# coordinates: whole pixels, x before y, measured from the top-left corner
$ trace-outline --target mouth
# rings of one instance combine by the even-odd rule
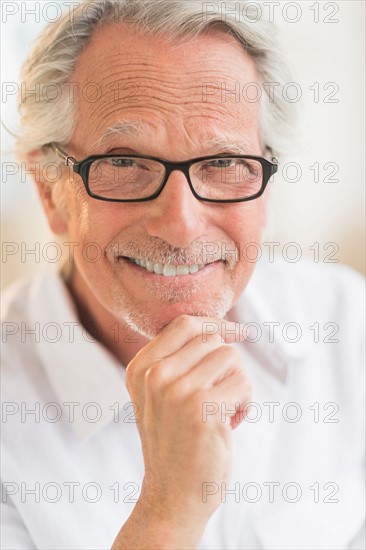
[[[193,275],[218,262],[223,262],[225,265],[225,260],[221,260],[200,264],[169,264],[157,263],[136,258],[121,256],[117,260],[123,260],[131,264],[143,269],[149,273],[166,277],[171,277]]]

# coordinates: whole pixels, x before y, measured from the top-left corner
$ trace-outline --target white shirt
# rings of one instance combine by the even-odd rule
[[[295,264],[276,261],[272,263],[259,262],[249,283],[235,309],[235,319],[246,324],[253,342],[237,343],[254,389],[253,403],[244,422],[234,432],[234,462],[231,483],[225,487],[216,487],[208,480],[202,492],[220,491],[222,503],[207,525],[200,549],[327,549],[364,548],[364,395],[363,353],[364,323],[364,279],[349,268],[301,261]],[[46,272],[13,284],[3,295],[2,446],[2,549],[109,549],[117,533],[132,511],[140,489],[144,471],[140,443],[129,395],[125,386],[123,365],[79,325],[75,306],[60,275],[55,272]]]

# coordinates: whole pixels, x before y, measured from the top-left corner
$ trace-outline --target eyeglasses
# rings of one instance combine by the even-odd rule
[[[272,157],[270,161],[262,157],[246,155],[239,155],[235,156],[226,154],[212,156],[198,157],[185,162],[169,162],[156,157],[135,155],[100,155],[90,156],[79,162],[60,148],[55,142],[49,144],[63,161],[65,165],[81,176],[87,192],[91,197],[99,200],[115,202],[138,202],[147,201],[157,198],[164,188],[172,171],[180,171],[185,175],[192,193],[198,200],[203,201],[222,203],[231,203],[248,201],[260,197],[264,192],[269,180],[278,170],[278,157]]]

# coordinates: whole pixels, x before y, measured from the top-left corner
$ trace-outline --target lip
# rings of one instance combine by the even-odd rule
[[[127,266],[137,274],[135,275],[143,276],[144,279],[166,284],[169,283],[174,283],[189,282],[206,276],[210,274],[219,267],[219,265],[224,266],[224,261],[220,260],[208,264],[203,268],[197,272],[184,275],[166,276],[157,274],[153,272],[152,273],[148,271],[144,268],[139,266],[133,262],[128,260],[124,257],[118,257],[118,263],[122,264],[123,266]]]

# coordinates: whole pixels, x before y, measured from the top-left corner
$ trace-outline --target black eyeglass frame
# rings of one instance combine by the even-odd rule
[[[185,162],[175,162],[167,161],[158,157],[142,155],[119,154],[93,155],[79,161],[60,148],[58,144],[53,142],[44,147],[51,147],[63,161],[64,164],[69,167],[82,178],[85,188],[89,196],[97,200],[101,200],[111,202],[144,202],[152,200],[158,197],[163,190],[168,180],[171,173],[176,170],[180,171],[185,175],[192,193],[198,200],[207,202],[220,203],[233,203],[244,202],[256,199],[263,194],[270,179],[278,170],[279,163],[277,157],[273,156],[271,161],[259,156],[227,154],[213,155],[193,158]],[[155,193],[147,197],[135,199],[118,199],[102,197],[94,194],[89,187],[89,173],[91,164],[95,161],[104,158],[117,158],[115,157],[128,158],[136,158],[153,160],[162,164],[165,169],[165,177]],[[206,160],[225,159],[238,158],[258,161],[261,165],[263,171],[262,184],[260,189],[255,195],[248,197],[236,199],[212,199],[201,197],[195,190],[192,184],[189,171],[193,164]]]

